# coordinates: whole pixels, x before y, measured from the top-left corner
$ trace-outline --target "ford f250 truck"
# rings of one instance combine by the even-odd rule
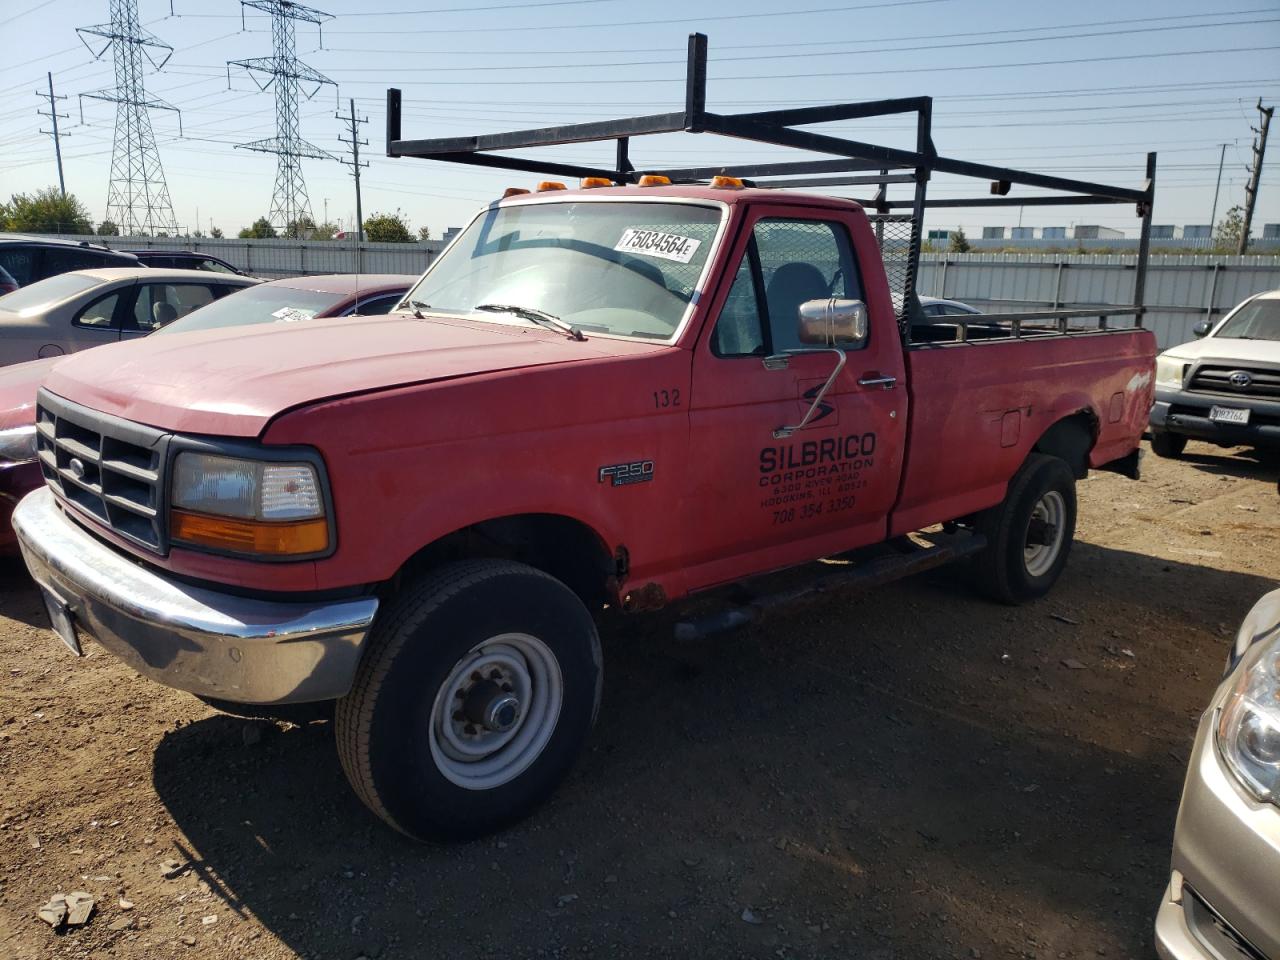
[[[965,325],[930,328],[910,287],[892,291],[885,265],[919,255],[919,218],[897,218],[909,234],[896,248],[856,201],[747,186],[738,178],[640,174],[621,162],[602,185],[589,175],[581,190],[550,182],[488,205],[429,268],[396,312],[381,318],[197,332],[102,348],[57,364],[39,392],[38,447],[47,485],[20,503],[13,522],[58,634],[75,650],[87,634],[146,676],[237,711],[334,700],[341,764],[362,801],[392,826],[416,838],[472,837],[522,817],[557,786],[587,738],[600,705],[603,663],[595,616],[603,607],[649,611],[711,587],[936,528],[939,544],[853,566],[880,580],[965,554],[984,592],[1010,604],[1042,596],[1061,574],[1074,536],[1077,480],[1093,467],[1136,473],[1136,449],[1151,405],[1154,339],[1148,331],[1107,327],[1105,317],[1141,307],[1010,315],[1003,332],[967,338]],[[390,149],[460,153],[456,141],[401,141],[396,130]],[[874,163],[925,169],[942,160],[925,150]],[[1096,197],[1105,186],[1055,180],[1054,187]],[[1071,325],[1084,311],[1104,318],[1088,328]]]

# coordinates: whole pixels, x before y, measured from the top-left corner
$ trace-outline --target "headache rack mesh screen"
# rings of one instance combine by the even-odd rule
[[[900,328],[905,333],[907,325],[906,312],[907,294],[912,290],[915,280],[911,267],[910,248],[914,226],[914,219],[909,215],[867,214],[878,242]]]

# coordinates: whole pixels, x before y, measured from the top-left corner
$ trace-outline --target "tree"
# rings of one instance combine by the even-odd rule
[[[314,226],[312,233],[311,239],[322,240],[331,240],[340,230],[339,226],[335,223],[331,222],[324,222]]]
[[[1229,209],[1215,227],[1213,237],[1215,249],[1225,252],[1234,253],[1238,248],[1240,239],[1243,229],[1243,208],[1237,204]]]
[[[99,236],[119,236],[119,228],[113,221],[107,220],[103,220],[96,231]]]
[[[225,237],[223,232],[220,228],[216,227],[211,227],[210,237],[219,239]]]
[[[962,228],[958,228],[950,234],[948,252],[957,253],[965,253],[969,252],[971,248],[969,243]]]
[[[376,213],[364,221],[364,229],[365,239],[371,242],[412,242],[414,238],[410,231],[408,223],[398,209],[393,213]]]
[[[238,233],[238,237],[242,239],[265,239],[274,238],[278,235],[266,217],[260,217],[249,227],[242,228]]]
[[[422,241],[427,241],[431,240],[431,232],[429,227],[424,225],[418,229],[418,239]]]
[[[9,203],[0,208],[0,218],[3,222],[3,228],[10,231],[32,233],[54,233],[93,234],[93,228],[86,208],[73,194],[63,196],[58,188],[51,187],[37,191],[34,195],[14,194]]]
[[[288,222],[282,235],[286,237],[300,239],[310,239],[316,228],[314,221],[311,217],[305,215],[294,220]]]

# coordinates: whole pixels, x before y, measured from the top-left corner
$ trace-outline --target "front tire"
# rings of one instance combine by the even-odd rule
[[[1061,459],[1033,452],[1010,482],[1005,501],[978,516],[975,529],[987,538],[987,546],[975,556],[973,567],[975,584],[982,593],[1002,603],[1016,605],[1041,597],[1053,586],[1065,566],[1074,538],[1077,508],[1074,477],[1069,466]]]
[[[351,692],[337,703],[336,731],[340,760],[350,782],[367,806],[397,830],[419,840],[466,840],[494,831],[525,817],[554,791],[580,752],[596,716],[602,685],[601,649],[594,622],[582,602],[563,583],[532,567],[508,561],[478,560],[447,565],[408,587],[378,618]]]
[[[1158,457],[1169,459],[1178,459],[1184,451],[1188,441],[1185,436],[1164,431],[1152,431],[1150,441],[1151,449]]]

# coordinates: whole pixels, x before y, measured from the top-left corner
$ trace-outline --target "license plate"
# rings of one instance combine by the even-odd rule
[[[1250,409],[1233,408],[1213,406],[1210,411],[1210,419],[1215,422],[1234,424],[1249,424]]]
[[[70,611],[66,603],[47,590],[41,588],[46,608],[54,630],[70,650],[77,656],[84,656],[75,630]]]

